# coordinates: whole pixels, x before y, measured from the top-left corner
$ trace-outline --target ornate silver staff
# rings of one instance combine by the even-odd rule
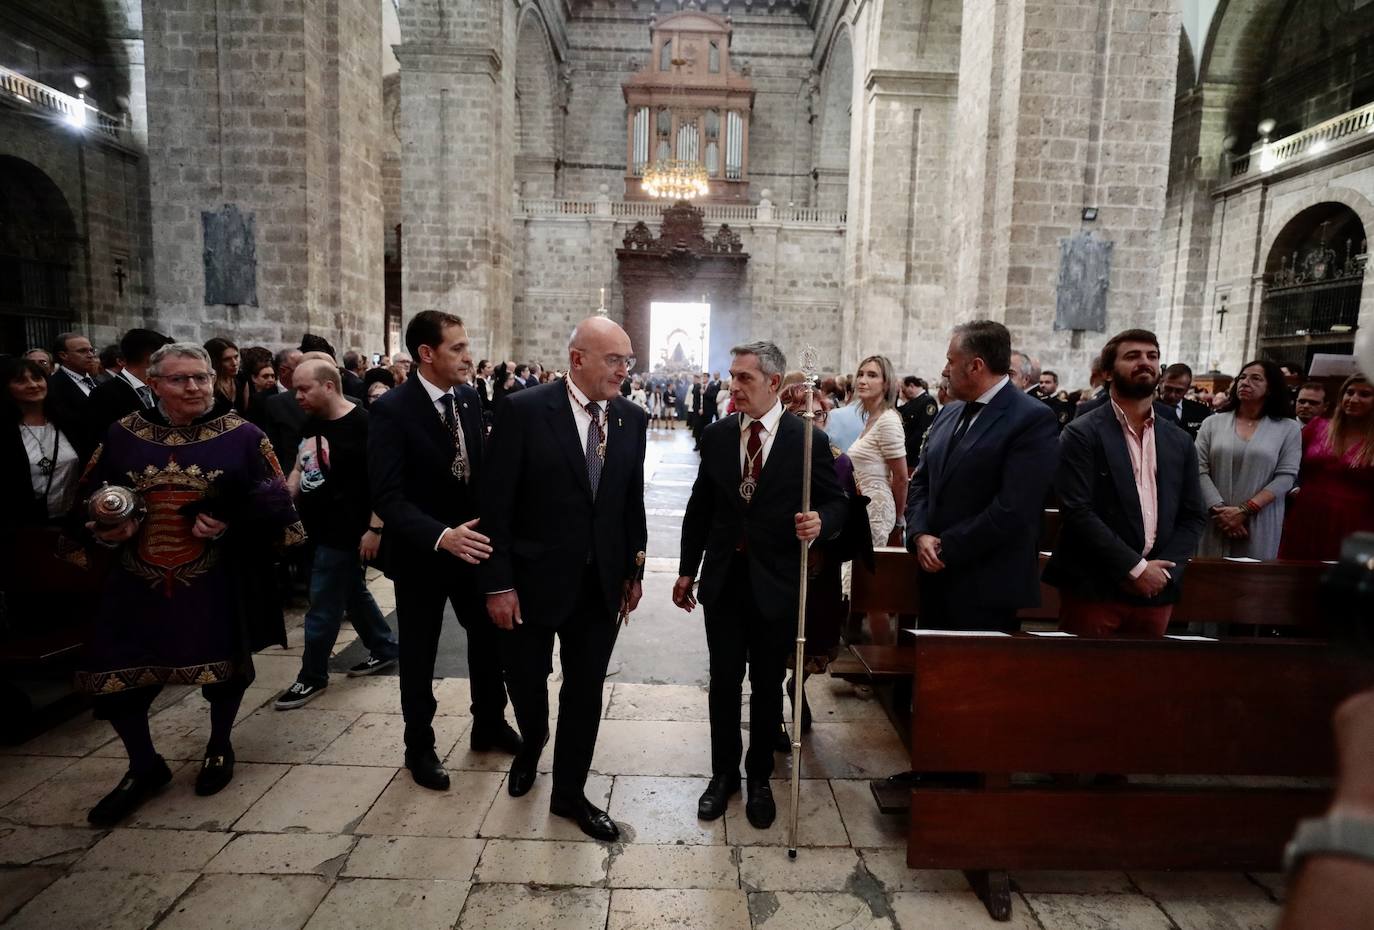
[[[800,578],[794,672],[793,716],[792,737],[791,807],[788,856],[793,859],[797,857],[801,760],[801,732],[804,703],[804,652],[806,640],[806,609],[808,586],[809,543],[803,542],[800,547]],[[806,399],[802,486],[801,513],[810,512],[812,464],[812,440],[814,425],[814,393],[818,374],[819,354],[817,348],[808,345],[801,354],[801,366],[804,377],[803,386]]]

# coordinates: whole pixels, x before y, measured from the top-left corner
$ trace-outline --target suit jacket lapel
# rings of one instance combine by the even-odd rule
[[[785,464],[774,466],[780,460],[793,462],[800,467],[804,427],[798,418],[784,411],[778,421],[777,432],[760,474],[759,485],[760,489],[766,489],[769,485],[771,475],[773,483],[777,482],[776,473],[787,466]]]
[[[474,398],[466,397],[455,389],[456,412],[463,431],[470,466],[475,473],[480,466],[483,449],[483,439],[481,422],[480,403]]]
[[[557,382],[564,387],[564,391],[551,391],[546,411],[550,428],[557,442],[562,449],[579,484],[588,497],[592,496],[585,451],[579,439],[579,434],[567,395],[567,387],[564,381]]]
[[[402,387],[406,388],[413,380],[415,386],[409,389],[410,402],[423,431],[435,443],[442,454],[447,455],[450,463],[456,452],[453,439],[422,383],[417,379],[408,379]]]
[[[1114,414],[1099,418],[1099,429],[1109,470],[1126,518],[1136,535],[1130,542],[1135,549],[1139,549],[1145,539],[1140,499],[1136,488],[1132,463],[1124,434]],[[1156,434],[1156,450],[1160,446]]]
[[[945,471],[952,472],[957,468],[958,464],[967,453],[992,426],[995,422],[1001,419],[1004,414],[1005,395],[1016,388],[1008,384],[994,396],[993,400],[978,413],[974,422],[970,425],[958,446],[950,451],[944,466]]]

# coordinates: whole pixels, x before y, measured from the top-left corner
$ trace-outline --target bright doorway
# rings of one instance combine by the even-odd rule
[[[650,352],[647,361],[651,373],[697,373],[709,370],[710,322],[710,305],[706,303],[655,302],[650,304]]]

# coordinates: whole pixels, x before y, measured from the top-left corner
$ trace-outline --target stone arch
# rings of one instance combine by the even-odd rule
[[[1256,137],[1258,84],[1262,81],[1277,29],[1295,0],[1220,0],[1203,47],[1199,69],[1199,83],[1205,85],[1228,85],[1235,91],[1228,97],[1232,102],[1227,112],[1226,133],[1236,138],[1240,144],[1236,151],[1244,151]]]
[[[531,4],[522,11],[518,26],[515,65],[515,179],[524,197],[552,197],[557,194],[559,185],[561,118],[559,79],[555,52],[545,20],[537,6]]]
[[[21,158],[0,154],[0,352],[17,354],[35,345],[47,346],[58,332],[70,327],[77,314],[72,294],[78,293],[81,262],[80,239],[72,210],[57,184],[40,168]]]
[[[1358,327],[1374,325],[1374,296],[1369,267],[1361,269],[1356,256],[1367,252],[1367,236],[1374,218],[1374,206],[1353,190],[1330,188],[1315,190],[1302,205],[1293,206],[1265,231],[1263,246],[1265,289],[1259,316],[1256,345],[1259,356],[1309,367],[1314,352],[1347,354],[1353,351]]]
[[[812,203],[822,209],[843,210],[847,207],[854,67],[852,42],[848,28],[837,29],[827,54],[822,71],[818,123],[812,171],[813,190]]]

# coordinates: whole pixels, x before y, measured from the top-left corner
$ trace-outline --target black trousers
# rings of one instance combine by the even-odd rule
[[[774,768],[773,746],[782,720],[781,686],[785,673],[785,659],[796,638],[795,624],[765,618],[754,599],[747,558],[737,553],[731,560],[725,583],[716,604],[705,607],[705,623],[709,655],[709,710],[712,750],[712,775],[721,776],[738,775],[742,752],[741,719],[742,685],[747,667],[751,687],[748,755],[744,759],[746,776],[751,779],[768,779]]]
[[[575,611],[567,621],[557,628],[524,622],[504,642],[511,679],[511,695],[521,735],[528,752],[537,753],[549,733],[548,678],[551,672],[555,634],[559,640],[563,678],[553,757],[553,797],[572,801],[584,797],[585,784],[594,753],[602,710],[602,691],[608,665],[619,630],[618,618],[607,610],[595,567],[589,566],[580,579]]]
[[[474,729],[503,722],[507,702],[506,681],[499,642],[503,632],[492,623],[486,612],[484,596],[471,589],[470,582],[443,584],[426,579],[400,578],[395,583],[399,652],[399,670],[402,710],[405,723],[405,747],[411,751],[422,751],[434,748],[435,738],[432,723],[437,706],[433,691],[434,669],[446,603],[451,603],[469,641],[467,654],[472,700],[471,707]]]
[[[1015,607],[990,607],[957,603],[948,593],[947,570],[935,573],[920,572],[918,629],[1017,632],[1021,625]]]

